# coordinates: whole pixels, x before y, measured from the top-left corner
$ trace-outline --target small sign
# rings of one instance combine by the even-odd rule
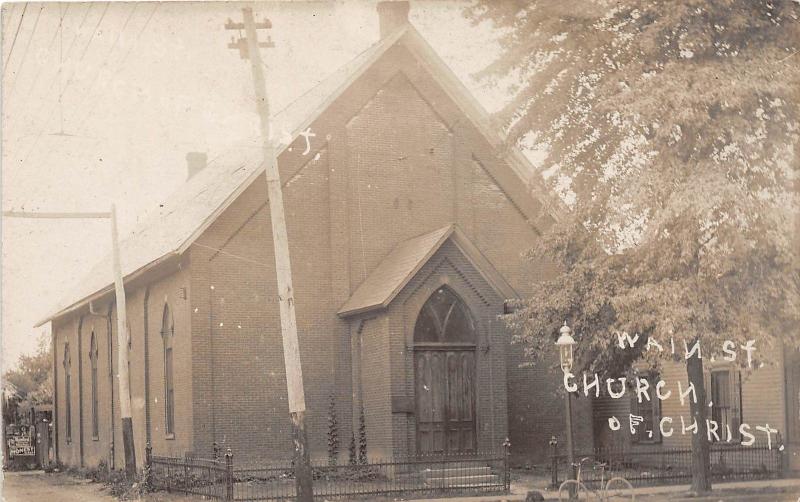
[[[8,451],[9,457],[28,456],[35,456],[35,446],[33,442],[31,434],[23,428],[20,432],[7,436]]]

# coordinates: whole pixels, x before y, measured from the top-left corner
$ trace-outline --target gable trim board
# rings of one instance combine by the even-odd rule
[[[520,298],[516,292],[492,265],[480,251],[463,233],[456,225],[452,224],[447,226],[400,243],[387,255],[360,285],[340,309],[337,314],[343,318],[375,310],[385,309],[448,239],[453,242],[459,250],[495,291],[505,300]]]
[[[476,158],[523,215],[536,232],[563,218],[564,210],[556,198],[548,194],[527,159],[513,148],[505,149],[503,136],[492,128],[488,116],[475,99],[418,32],[407,23],[392,34],[370,47],[312,89],[309,93],[272,117],[278,131],[281,123],[290,122],[291,140],[276,147],[276,160],[299,138],[299,134],[322,116],[327,109],[359,78],[365,74],[390,48],[401,45],[409,51],[449,98],[468,119],[496,153],[496,158]],[[244,147],[223,159],[221,155],[213,159],[205,169],[195,176],[170,199],[180,204],[164,203],[165,211],[152,216],[144,225],[121,244],[124,282],[129,286],[152,269],[180,261],[185,252],[235,200],[262,175],[264,168],[257,142],[251,147]],[[69,296],[56,311],[37,323],[36,327],[75,311],[114,292],[109,257],[94,268],[76,293]],[[281,172],[283,185],[293,177],[287,172]],[[100,277],[108,277],[104,285],[98,285]],[[220,200],[214,195],[217,190],[225,195]],[[235,169],[220,167],[224,164],[233,165]],[[140,243],[138,250],[130,243]],[[143,256],[136,256],[135,251],[140,251]],[[302,164],[294,172],[303,169]]]

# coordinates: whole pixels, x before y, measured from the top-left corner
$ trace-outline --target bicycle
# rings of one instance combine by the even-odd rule
[[[572,465],[577,468],[576,479],[569,479],[565,481],[560,485],[558,495],[560,501],[580,500],[581,501],[596,500],[599,502],[635,502],[635,497],[631,483],[623,477],[612,477],[604,485],[605,479],[605,470],[608,464],[596,461],[595,466],[601,468],[601,476],[599,484],[600,490],[595,490],[589,489],[581,480],[581,475],[582,465],[591,459],[586,457]],[[572,493],[575,494],[573,499]]]

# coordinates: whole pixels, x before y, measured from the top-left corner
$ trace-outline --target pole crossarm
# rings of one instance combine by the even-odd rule
[[[240,22],[234,22],[229,18],[225,25],[225,30],[235,30],[239,32],[239,38],[232,37],[228,44],[228,48],[239,50],[240,59],[250,59],[250,45],[254,45],[247,40],[246,36],[242,36],[242,31],[252,28],[256,30],[261,29],[272,29],[272,24],[269,19],[265,19],[261,22],[254,22],[250,23]],[[276,46],[268,35],[266,41],[255,41],[254,44],[260,48],[273,48]]]
[[[6,217],[20,218],[39,219],[111,219],[111,212],[38,212],[16,211],[3,211],[3,216]]]

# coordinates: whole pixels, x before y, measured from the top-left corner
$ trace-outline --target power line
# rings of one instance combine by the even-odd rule
[[[92,100],[90,95],[94,87],[97,83],[104,68],[108,66],[112,55],[122,35],[136,10],[138,3],[133,3],[133,7],[129,12],[122,26],[118,32],[115,40],[104,61],[101,65],[96,76],[86,91],[84,100],[79,105],[75,107],[76,115],[80,113],[80,111],[84,109],[87,102],[91,102],[93,106],[89,107],[88,111],[75,129],[76,131],[81,129],[96,109],[100,99],[96,99]]]
[[[35,149],[39,141],[43,135],[48,122],[53,116],[55,112],[55,108],[53,108],[47,118],[35,140],[22,162],[23,166],[26,163]],[[80,60],[85,56],[90,46],[95,34],[107,11],[111,2],[107,2],[101,15],[92,32],[92,36],[89,39]],[[73,81],[76,71],[74,70],[63,89],[59,89],[59,99],[61,99],[69,86]],[[52,83],[56,82],[55,77],[50,86],[52,89]],[[48,154],[48,158],[50,153],[52,153],[52,149]]]
[[[88,2],[88,6],[72,40],[66,54],[67,58],[70,56],[77,40],[80,38],[81,30],[85,23],[88,16],[91,11],[94,4]],[[60,82],[61,73],[59,69],[53,77],[45,91],[45,95],[49,95],[50,91],[57,81],[59,84],[59,93],[61,93]],[[45,98],[38,101],[40,102],[39,106],[33,114],[30,115],[33,117],[38,117],[45,106],[49,104]],[[37,136],[37,140],[33,144],[32,149],[38,143],[38,139],[44,132],[44,125]],[[54,112],[54,108],[45,120],[48,121],[52,118]],[[28,98],[33,93],[33,89],[30,89],[28,93]],[[26,154],[26,159],[30,154],[30,150],[27,156]]]
[[[16,41],[26,13],[28,4],[27,1],[24,5],[22,13],[10,47],[9,53],[6,59],[3,70],[3,74],[5,75],[9,61],[10,61]]]
[[[102,13],[95,26],[85,48],[79,60],[82,61],[88,51],[89,48],[99,27],[103,20],[110,5],[110,2],[107,1]]]
[[[119,31],[115,40],[99,68],[92,81],[86,89],[84,98],[79,105],[74,107],[74,113],[72,119],[76,118],[80,111],[84,109],[86,104],[91,101],[91,92],[98,80],[104,67],[108,66],[109,61],[121,37],[122,33],[126,28],[136,9],[137,5],[135,2],[132,9],[129,12],[122,27]],[[95,100],[80,125],[76,130],[82,126],[96,107],[99,100]],[[61,108],[62,99],[66,89],[72,81],[72,76],[63,90],[59,92],[59,108]],[[92,37],[97,30],[110,4],[111,3],[107,3],[102,15],[95,27]],[[57,147],[49,150],[43,162],[46,162],[57,149]],[[57,135],[62,136],[76,136],[73,134],[65,134],[63,130],[63,117],[62,115],[61,130]],[[31,152],[30,152],[23,161],[24,165]],[[87,48],[91,42],[90,38]],[[40,133],[38,140],[43,133]]]
[[[59,49],[60,57],[63,56],[63,23],[66,16],[70,9],[71,3],[66,3],[66,8],[60,14],[58,29],[54,33],[47,49],[49,53],[57,37],[60,38],[60,45]],[[40,64],[31,84],[27,86],[29,90],[28,95],[33,91],[43,70],[46,66]],[[59,3],[59,9],[61,10],[63,3]]]
[[[122,32],[126,28],[136,9],[136,3],[129,13],[111,49],[108,53],[103,64],[101,66],[88,88],[90,91],[94,86],[102,71],[102,67],[107,66],[110,58],[121,36]],[[76,132],[82,129],[98,105],[99,100],[94,100],[91,107],[79,126],[75,128]],[[156,3],[156,7],[151,12],[144,24],[140,30],[134,43],[135,44],[148,24],[153,15],[160,5]],[[75,106],[75,114],[72,118],[76,118],[77,114],[84,108],[84,106],[90,99],[89,91],[87,90],[86,96],[79,106]],[[34,150],[36,144],[43,134],[43,129],[37,137],[33,147],[31,148],[22,163],[26,163],[31,154]],[[72,81],[72,76],[63,90],[60,92],[59,99],[59,103],[66,89]],[[55,148],[48,151],[45,161],[58,149]],[[134,47],[132,45],[125,57],[126,59]],[[66,136],[76,136],[72,135],[63,134],[63,130],[59,135]],[[49,121],[52,116],[52,112],[47,120]]]
[[[17,5],[16,3],[12,3],[8,10],[8,14],[3,17],[2,32],[6,32],[10,23],[13,18],[15,9]]]
[[[124,65],[131,53],[132,53],[133,49],[155,13],[160,7],[160,2],[156,2],[154,7],[144,24],[137,35],[136,38],[123,58],[118,69],[117,73],[123,69]]]
[[[21,58],[20,63],[15,73],[12,89],[14,88],[23,68],[26,60],[27,53],[32,41],[35,36],[37,27],[45,4],[42,4],[38,12],[32,29]]]

